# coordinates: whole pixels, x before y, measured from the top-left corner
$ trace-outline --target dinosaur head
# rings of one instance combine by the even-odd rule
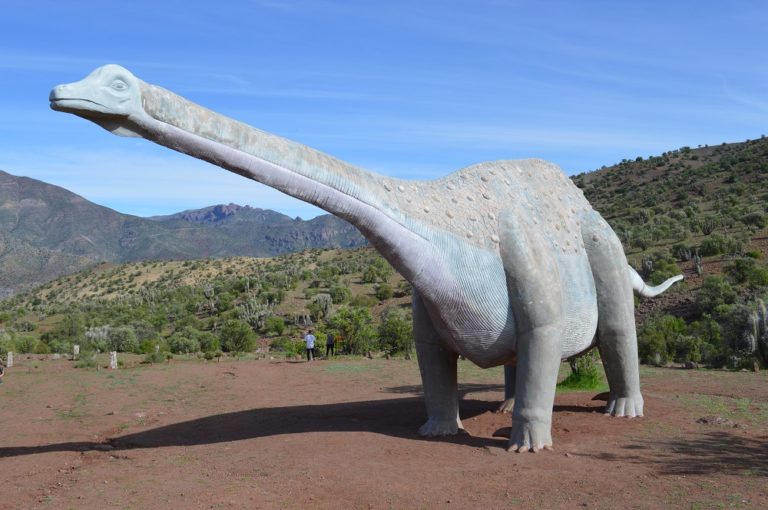
[[[131,115],[143,114],[140,81],[130,72],[121,66],[110,64],[98,68],[78,82],[56,86],[49,95],[51,109],[77,115],[93,122],[113,133],[122,136],[140,136],[132,127],[133,123],[129,119]]]

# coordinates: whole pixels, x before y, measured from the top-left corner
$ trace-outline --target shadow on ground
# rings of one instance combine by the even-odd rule
[[[752,438],[745,437],[726,431],[709,431],[692,437],[688,436],[659,441],[644,441],[626,445],[627,454],[602,453],[597,455],[583,454],[583,456],[596,458],[602,460],[649,465],[655,468],[657,473],[665,475],[703,475],[729,473],[729,474],[768,477],[768,437]]]
[[[113,449],[148,448],[202,445],[236,441],[277,435],[327,431],[342,432],[370,432],[414,440],[432,440],[476,447],[505,447],[505,442],[488,438],[474,437],[464,434],[436,439],[424,439],[417,435],[416,430],[426,419],[423,400],[415,397],[345,403],[268,408],[219,414],[159,427],[135,433],[114,437],[103,443],[95,442],[69,442],[36,446],[0,447],[0,458],[51,452]],[[465,400],[460,403],[462,419],[468,419],[495,409],[497,403],[474,400]]]
[[[504,392],[504,384],[490,384],[468,383],[458,384],[459,400],[463,399],[468,395],[472,393],[478,393],[494,391]],[[419,396],[423,396],[423,388],[422,384],[416,384],[414,385],[407,385],[385,388],[381,389],[385,392],[397,394],[406,394]]]

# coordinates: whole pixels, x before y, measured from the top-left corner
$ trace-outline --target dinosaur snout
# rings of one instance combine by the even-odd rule
[[[67,96],[68,85],[59,85],[55,87],[50,91],[49,98],[49,102],[54,102],[60,99],[66,98]]]

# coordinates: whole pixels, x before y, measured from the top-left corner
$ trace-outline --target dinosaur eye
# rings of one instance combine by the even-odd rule
[[[122,91],[128,88],[128,85],[123,81],[119,79],[115,79],[110,85],[113,89],[118,91]]]

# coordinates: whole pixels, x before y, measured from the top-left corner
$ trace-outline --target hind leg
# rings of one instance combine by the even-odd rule
[[[504,400],[498,407],[497,412],[504,413],[508,413],[512,411],[514,404],[516,381],[516,365],[504,365],[504,373],[505,393]]]
[[[598,305],[598,347],[605,369],[610,391],[606,414],[631,417],[643,415],[643,399],[640,391],[638,351],[634,315],[634,298],[626,260],[621,243],[610,228],[598,214],[594,213],[582,226],[582,234],[595,281]]]
[[[552,411],[561,356],[561,345],[563,330],[563,304],[560,275],[551,243],[534,224],[529,223],[526,218],[506,214],[501,219],[503,237],[499,247],[508,282],[510,301],[516,324],[516,358],[512,428],[507,450],[519,451],[535,451],[552,446],[551,431]]]

